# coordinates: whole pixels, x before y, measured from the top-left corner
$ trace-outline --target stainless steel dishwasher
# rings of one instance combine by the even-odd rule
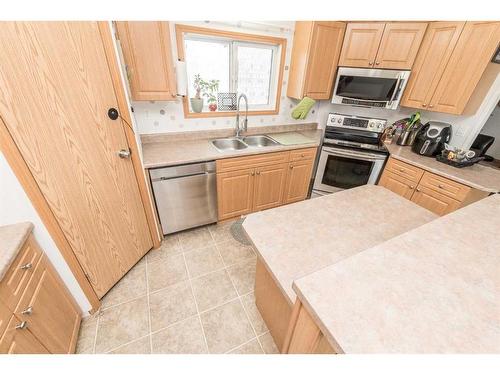
[[[207,162],[160,168],[150,170],[150,176],[154,195],[163,233],[167,234],[202,225],[217,222],[217,204],[215,162]]]

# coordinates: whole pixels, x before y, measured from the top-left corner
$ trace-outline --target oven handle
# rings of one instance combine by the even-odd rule
[[[355,152],[353,151],[347,152],[343,152],[338,149],[331,148],[325,147],[323,145],[322,150],[323,151],[329,154],[340,156],[353,157],[357,158],[361,160],[373,161],[380,160],[384,160],[386,156],[373,154]]]

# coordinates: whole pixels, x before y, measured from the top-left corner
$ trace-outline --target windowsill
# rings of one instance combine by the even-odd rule
[[[199,112],[201,113],[193,112],[185,112],[184,115],[185,118],[201,118],[224,117],[232,117],[236,116],[237,112],[235,111],[212,111],[210,112]],[[265,115],[276,115],[280,112],[276,109],[271,109],[267,110],[248,110],[248,116]],[[245,113],[245,111],[240,111],[240,115]]]

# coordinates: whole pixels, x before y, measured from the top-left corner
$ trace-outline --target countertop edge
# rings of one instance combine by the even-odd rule
[[[0,240],[2,248],[2,254],[0,254],[0,282],[2,280],[8,270],[34,228],[34,225],[30,222],[22,222],[19,223],[7,225],[0,227]],[[3,244],[7,241],[7,245]]]

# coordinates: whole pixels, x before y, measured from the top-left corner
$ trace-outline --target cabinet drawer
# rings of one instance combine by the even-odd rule
[[[398,160],[393,158],[389,158],[385,168],[387,170],[414,182],[419,182],[424,172],[423,170],[419,168]]]
[[[262,154],[256,155],[246,156],[217,160],[216,163],[216,167],[217,173],[224,172],[234,171],[244,169],[260,167],[276,164],[286,163],[289,159],[289,154],[288,150],[283,152],[279,152]]]
[[[291,162],[305,160],[309,160],[314,159],[314,158],[316,154],[316,148],[307,148],[305,149],[301,149],[290,151],[290,160]]]
[[[465,185],[455,182],[443,177],[433,174],[429,172],[425,172],[420,182],[420,185],[436,190],[440,193],[448,196],[459,201],[463,201],[471,190],[471,188]]]
[[[427,209],[440,216],[442,216],[456,210],[460,207],[460,202],[425,186],[419,185],[412,196],[411,201],[417,204],[422,207]]]
[[[34,237],[30,234],[23,247],[8,270],[0,284],[0,297],[8,309],[14,311],[18,303],[25,288],[29,281],[42,254],[41,250],[34,239]]]
[[[3,335],[0,339],[0,354],[50,354],[47,350],[35,337],[27,328],[21,328],[18,326],[22,323],[15,316],[11,316],[9,323]]]

